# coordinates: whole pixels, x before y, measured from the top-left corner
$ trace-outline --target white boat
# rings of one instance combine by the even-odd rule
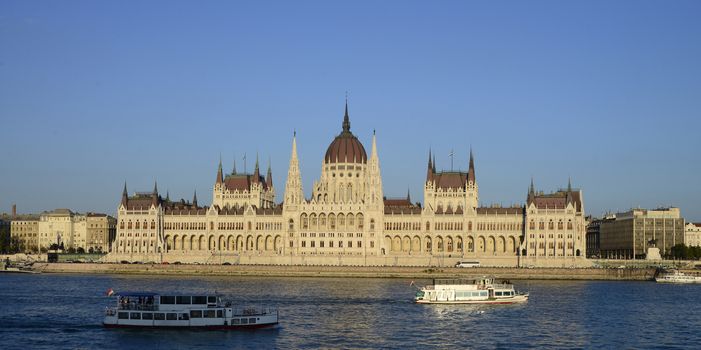
[[[213,329],[256,328],[278,325],[278,312],[275,308],[252,307],[234,307],[231,303],[222,301],[220,297],[213,295],[160,295],[156,293],[134,293],[130,292],[113,294],[116,298],[116,306],[106,308],[103,323],[104,327],[129,328],[192,328]]]
[[[701,283],[701,276],[697,276],[687,275],[679,271],[675,270],[671,270],[666,272],[661,273],[655,278],[656,282],[661,283],[691,284],[692,283]]]
[[[505,282],[501,283],[495,283],[494,278],[488,277],[484,277],[476,280],[454,279],[440,279],[434,280],[434,284],[425,286],[416,293],[415,302],[423,304],[510,304],[526,302],[529,296],[529,293],[521,293],[515,290],[513,284]]]

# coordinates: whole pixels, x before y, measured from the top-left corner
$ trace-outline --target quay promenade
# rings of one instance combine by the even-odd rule
[[[645,281],[652,280],[656,272],[655,268],[608,268],[500,268],[490,267],[468,268],[441,267],[437,268],[415,267],[316,266],[262,265],[207,265],[163,264],[61,263],[38,263],[34,266],[37,271],[45,273],[113,274],[158,275],[234,276],[287,277],[338,277],[361,278],[395,278],[418,279],[445,278],[470,278],[488,275],[498,278],[518,280],[602,280]]]

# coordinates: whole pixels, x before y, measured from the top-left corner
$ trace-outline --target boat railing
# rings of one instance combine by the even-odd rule
[[[149,304],[127,303],[120,303],[118,309],[121,310],[128,310],[149,311],[158,311],[158,305],[154,304]]]
[[[266,315],[273,314],[277,313],[277,309],[269,307],[257,307],[253,306],[251,307],[240,307],[232,308],[232,312],[233,316],[243,316],[262,315]]]
[[[491,286],[495,289],[512,289],[514,288],[513,284],[494,284]]]

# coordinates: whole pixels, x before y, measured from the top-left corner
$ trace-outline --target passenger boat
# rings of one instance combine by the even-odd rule
[[[529,296],[529,293],[521,293],[515,290],[513,285],[507,282],[495,283],[494,278],[488,277],[484,277],[476,280],[454,279],[438,279],[433,281],[433,284],[425,286],[417,291],[415,298],[415,303],[426,304],[510,304],[526,302]]]
[[[669,270],[671,271],[664,272],[660,274],[655,278],[656,282],[661,283],[689,284],[694,283],[701,283],[701,276],[687,275],[679,271],[675,270]]]
[[[106,308],[103,323],[104,327],[137,328],[188,328],[211,329],[256,328],[272,326],[278,324],[278,312],[275,308],[252,307],[235,307],[229,302],[223,302],[219,296],[213,295],[160,295],[156,293],[142,293],[138,292],[114,293],[109,289],[108,296],[116,296],[116,306]]]

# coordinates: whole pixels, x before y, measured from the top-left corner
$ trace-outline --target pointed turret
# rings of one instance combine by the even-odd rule
[[[296,136],[296,132],[293,133],[292,149],[288,171],[288,175],[285,190],[284,200],[285,206],[291,205],[302,204],[303,198],[302,183],[297,153]]]
[[[527,204],[529,204],[533,202],[535,198],[535,190],[533,178],[531,178],[531,181],[528,193],[527,200]]]
[[[235,158],[233,162],[232,175],[236,175],[237,173],[236,167],[236,163]]]
[[[159,198],[157,186],[157,182],[154,182],[154,188],[152,194],[152,205],[157,206],[158,204]]]
[[[259,162],[259,158],[257,153],[256,158],[256,160],[254,172],[253,177],[254,177],[253,181],[255,182],[259,182],[260,180],[260,175]]]
[[[410,188],[408,188],[407,191],[407,196],[406,198],[409,203],[411,203],[410,190]]]
[[[436,172],[436,162],[435,153],[433,156],[432,170],[435,175]]]
[[[427,174],[426,179],[427,182],[432,180],[433,178],[434,172],[433,165],[431,157],[432,157],[431,153],[431,149],[429,149],[428,162]]]
[[[223,175],[222,164],[221,155],[218,167],[216,180],[216,184],[222,184],[223,182]]]
[[[128,198],[127,185],[125,180],[122,196],[121,203],[125,207],[127,207],[128,203]]]
[[[170,202],[169,191],[170,190],[167,190],[166,197],[165,201],[168,202]]]
[[[573,198],[571,182],[571,178],[568,178],[568,182],[567,195],[566,199],[568,204],[573,202]]]
[[[268,188],[269,189],[273,187],[272,173],[271,168],[271,162],[269,158],[269,162],[266,177],[266,184]]]
[[[475,174],[474,163],[474,159],[473,155],[472,148],[470,148],[470,156],[468,173],[467,178],[468,183],[476,183]]]
[[[194,192],[192,204],[193,204],[193,206],[197,207],[198,205],[196,189]]]
[[[344,118],[343,122],[342,127],[344,133],[350,132],[350,124],[348,110],[348,102],[346,97],[345,110]]]

